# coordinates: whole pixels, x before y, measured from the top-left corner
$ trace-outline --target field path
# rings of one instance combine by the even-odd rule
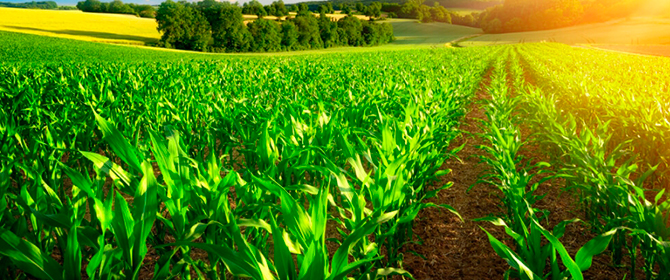
[[[465,147],[459,154],[461,161],[454,159],[447,160],[441,169],[452,169],[450,174],[442,178],[435,186],[440,186],[448,182],[454,182],[453,187],[443,191],[429,201],[438,204],[447,204],[452,206],[463,216],[463,222],[450,212],[434,208],[425,209],[421,212],[414,224],[414,233],[423,239],[423,245],[407,245],[404,266],[417,279],[501,279],[507,267],[506,262],[497,256],[489,243],[487,236],[478,226],[482,226],[497,236],[504,234],[501,228],[492,226],[488,223],[479,223],[471,220],[500,211],[498,193],[493,187],[477,185],[467,192],[470,187],[476,183],[480,175],[485,171],[486,167],[477,156],[483,154],[476,146],[484,143],[474,134],[481,132],[478,120],[485,117],[483,107],[477,102],[473,102],[468,114],[463,118],[461,128],[465,132],[451,143],[452,149],[466,143]],[[490,82],[491,68],[482,81],[476,95],[476,100],[487,99],[486,87]],[[426,257],[425,260],[409,252],[412,250]]]

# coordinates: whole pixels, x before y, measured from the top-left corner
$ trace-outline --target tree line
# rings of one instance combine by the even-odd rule
[[[337,46],[370,46],[388,43],[394,39],[392,26],[387,23],[378,24],[372,21],[364,21],[350,15],[335,21],[323,12],[317,17],[304,5],[299,5],[296,17],[287,17],[283,20],[269,20],[261,17],[245,24],[242,11],[244,7],[224,1],[206,0],[195,3],[167,0],[160,5],[156,14],[158,29],[162,34],[160,45],[165,47],[190,50],[220,52],[260,52],[285,51],[327,48]],[[276,7],[284,6],[283,2],[279,1],[272,4]]]
[[[425,4],[424,0],[408,0],[402,4],[394,3],[382,3],[381,11],[386,12],[391,17],[408,18],[417,19],[422,22],[426,23],[431,22],[440,22],[475,27],[479,27],[478,21],[479,15],[478,13],[463,15],[450,11],[438,2],[433,2],[432,7]]]
[[[502,33],[553,29],[581,24],[603,22],[628,16],[649,0],[593,0],[589,1],[573,0],[506,0],[503,4],[488,9],[480,16],[480,26],[486,33]]]
[[[0,2],[0,7],[20,8],[35,9],[39,9],[66,10],[75,9],[74,7],[66,6],[58,6],[56,2],[52,1],[32,1],[30,2],[20,3],[4,2]]]
[[[102,13],[129,14],[133,14],[140,17],[150,18],[154,18],[156,11],[154,7],[150,5],[142,5],[130,3],[127,4],[122,2],[121,0],[114,0],[111,2],[101,2],[98,0],[85,0],[77,3],[76,7],[80,10],[85,12]]]

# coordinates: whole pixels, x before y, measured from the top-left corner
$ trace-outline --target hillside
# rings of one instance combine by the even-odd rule
[[[139,45],[152,45],[160,39],[160,35],[156,29],[157,25],[155,20],[126,15],[91,13],[85,13],[78,11],[60,11],[0,8],[0,30],[15,32],[96,42]],[[393,19],[386,21],[393,25],[397,40],[389,46],[383,46],[379,48],[390,48],[405,47],[409,45],[442,45],[453,40],[466,36],[479,33],[479,29],[441,23],[419,24],[415,20],[401,19]]]
[[[576,26],[550,30],[496,34],[486,34],[461,43],[462,46],[469,46],[531,42],[555,42],[573,45],[580,44],[670,44],[670,20],[664,19],[646,18],[640,17],[635,18],[612,21],[604,23],[590,24]]]

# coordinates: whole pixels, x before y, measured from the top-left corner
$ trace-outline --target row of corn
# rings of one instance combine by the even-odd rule
[[[482,228],[487,233],[491,246],[500,257],[506,260],[510,267],[504,275],[505,279],[584,279],[582,272],[590,268],[593,256],[600,254],[606,249],[616,230],[599,235],[583,245],[573,258],[560,240],[566,232],[566,226],[580,221],[576,219],[567,220],[554,225],[552,230],[547,230],[549,211],[535,206],[545,195],[535,194],[542,182],[553,179],[556,175],[547,175],[550,165],[545,162],[531,163],[519,153],[528,145],[523,139],[520,127],[522,119],[517,112],[526,97],[517,94],[525,82],[519,67],[517,54],[510,46],[494,63],[489,85],[485,90],[491,95],[483,99],[486,118],[481,121],[482,133],[478,134],[484,142],[479,148],[485,153],[479,158],[489,167],[480,179],[480,183],[496,187],[500,194],[503,213],[475,220],[489,222],[502,227],[509,238],[504,243],[502,237],[497,237]]]
[[[459,134],[458,123],[492,55],[472,50],[425,50],[421,51],[272,58],[232,58],[221,61],[188,61],[180,63],[66,63],[35,65],[0,65],[0,257],[0,272],[13,279],[136,279],[140,278],[279,279],[375,279],[397,275],[412,277],[403,267],[404,244],[421,241],[412,232],[412,222],[423,208],[436,207],[455,212],[451,207],[424,202],[452,185],[435,186],[436,178],[450,172],[439,167],[460,148],[449,148],[450,141]]]
[[[550,155],[556,176],[564,179],[564,192],[575,194],[578,209],[583,212],[593,234],[604,234],[616,231],[608,247],[612,265],[630,268],[628,279],[635,279],[641,275],[647,279],[668,279],[670,275],[670,203],[666,199],[664,186],[658,182],[667,182],[668,147],[667,136],[670,129],[667,110],[669,106],[667,73],[658,68],[669,63],[667,59],[656,59],[584,50],[577,50],[553,44],[535,44],[515,47],[523,59],[515,60],[523,64],[521,72],[531,73],[536,82],[523,87],[524,111],[525,122],[537,135],[537,144]],[[559,52],[562,58],[550,54]],[[540,51],[547,55],[539,56]]]

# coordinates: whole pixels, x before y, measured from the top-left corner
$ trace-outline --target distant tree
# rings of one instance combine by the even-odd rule
[[[328,13],[328,7],[327,9],[326,5],[320,5],[319,8],[319,12],[320,14],[324,14]]]
[[[338,27],[343,30],[343,36],[340,36],[340,40],[344,43],[351,46],[361,46],[364,44],[364,40],[362,36],[363,26],[361,20],[355,17],[351,16],[347,16],[338,20]]]
[[[448,10],[442,6],[437,2],[435,2],[434,6],[430,9],[431,15],[434,21],[448,23],[452,23],[451,20],[451,16]]]
[[[307,10],[305,13],[302,9],[293,21],[296,26],[298,30],[298,44],[301,48],[306,49],[318,49],[323,47],[317,19]]]
[[[125,14],[134,14],[135,12],[131,7],[125,4],[120,0],[112,0],[114,1],[110,2],[108,10],[106,12],[110,13]]]
[[[503,28],[502,23],[499,18],[496,18],[494,19],[483,26],[484,31],[488,33],[498,33],[502,32]]]
[[[380,44],[379,43],[380,37],[380,26],[372,22],[368,21],[363,21],[362,24],[362,35],[365,45],[371,46]]]
[[[305,3],[300,3],[298,6],[298,13],[310,13],[309,6]]]
[[[282,38],[281,43],[285,50],[293,50],[296,48],[298,39],[298,31],[296,25],[290,20],[282,22],[281,27]]]
[[[343,7],[341,8],[341,12],[349,16],[353,15],[353,12],[350,6],[346,4],[343,4]]]
[[[244,14],[251,15],[255,15],[259,18],[261,18],[265,16],[267,16],[267,12],[265,10],[263,5],[257,0],[252,0],[252,1],[244,3],[242,9],[242,13]]]
[[[164,46],[181,49],[206,51],[211,37],[211,32],[209,24],[205,16],[197,9],[189,4],[176,3],[171,0],[167,0],[161,4],[157,12],[156,19],[158,23],[158,31],[162,33],[161,42]]]
[[[361,2],[357,2],[355,5],[357,13],[361,14],[365,14],[366,9],[365,5]]]
[[[253,21],[248,24],[249,33],[250,33],[253,39],[250,50],[255,52],[276,51],[281,50],[282,34],[280,25],[274,21],[263,19],[258,19]]]
[[[98,0],[87,0],[82,2],[78,2],[76,6],[80,10],[86,12],[101,12],[101,2]]]
[[[388,23],[383,23],[378,25],[380,25],[380,33],[381,31],[380,38],[380,44],[384,44],[389,43],[395,40],[393,29],[392,25]]]
[[[140,17],[147,18],[155,18],[155,13],[156,11],[154,7],[150,5],[140,5],[129,3],[131,4],[127,4],[134,12],[134,14]]]
[[[404,3],[401,7],[400,12],[397,14],[401,16],[401,17],[412,18],[419,18],[419,11],[421,7],[426,5],[423,5],[423,0],[408,0],[408,1]]]
[[[245,26],[241,8],[228,2],[220,3],[218,2],[214,5],[207,6],[203,5],[202,9],[212,29],[212,36],[213,40],[212,47],[214,51],[223,52],[235,52],[248,51],[251,38],[248,30]],[[206,1],[198,3],[201,4]]]
[[[292,12],[298,12],[299,10],[299,8],[297,4],[294,4],[290,6],[289,11]]]
[[[364,15],[368,16],[370,18],[368,19],[372,19],[374,17],[379,17],[381,16],[381,12],[382,4],[379,2],[373,2],[366,8],[365,9]]]
[[[319,30],[321,38],[323,44],[326,48],[335,46],[340,44],[339,40],[338,31],[337,32],[338,27],[337,22],[332,21],[330,17],[328,17],[325,13],[321,13],[318,19]]]
[[[276,10],[275,6],[271,5],[266,5],[264,8],[268,16],[269,15],[275,15],[277,13]]]
[[[433,20],[432,13],[431,15],[431,10],[428,6],[424,5],[421,5],[416,12],[418,20],[425,23],[432,22]]]
[[[329,1],[326,5],[327,8],[326,13],[331,14],[335,13],[334,12],[334,9],[332,3],[330,2]]]
[[[288,15],[288,11],[283,1],[279,0],[281,1],[278,1],[272,2],[271,6],[274,8],[274,13],[271,13],[269,10],[268,13],[269,15],[273,15],[277,17],[280,17]]]

